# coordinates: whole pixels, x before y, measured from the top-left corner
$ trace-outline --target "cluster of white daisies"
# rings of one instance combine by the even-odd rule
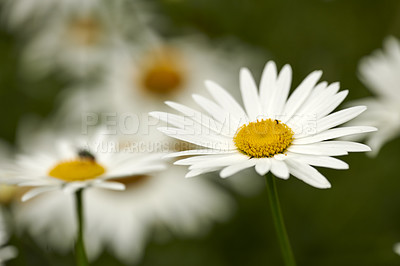
[[[204,38],[192,37],[165,39],[147,26],[148,21],[156,20],[147,10],[152,8],[139,1],[94,1],[60,0],[8,0],[6,4],[7,20],[11,28],[17,31],[26,31],[29,36],[24,55],[26,69],[35,79],[61,72],[76,84],[60,93],[60,107],[46,123],[27,118],[18,129],[18,149],[12,156],[8,153],[2,156],[1,174],[3,182],[13,186],[4,186],[0,191],[7,201],[12,201],[12,218],[18,231],[26,231],[43,246],[51,246],[62,252],[69,252],[75,240],[76,229],[73,192],[84,190],[85,237],[89,259],[94,261],[105,249],[127,264],[141,259],[146,242],[156,231],[171,232],[176,235],[195,235],[206,231],[213,223],[226,220],[231,213],[234,203],[228,191],[206,176],[193,179],[183,179],[218,171],[222,178],[228,177],[251,167],[261,176],[271,173],[280,179],[288,179],[291,175],[316,188],[330,188],[330,183],[315,167],[347,169],[349,165],[333,156],[370,151],[369,146],[341,137],[360,136],[379,130],[367,135],[369,144],[376,153],[384,143],[398,134],[400,127],[397,87],[400,67],[400,45],[396,39],[387,39],[385,50],[364,59],[360,65],[361,79],[379,96],[358,102],[357,106],[335,111],[348,95],[348,90],[340,90],[339,84],[320,81],[322,71],[311,72],[295,89],[292,85],[292,68],[286,64],[279,72],[275,63],[271,61],[266,64],[258,85],[247,68],[240,69],[240,78],[235,78],[240,66],[255,62],[236,54],[251,54],[243,48],[234,47],[235,60],[227,60],[229,51],[213,47]],[[233,179],[226,184],[242,193],[248,193],[263,184],[260,178]],[[14,256],[16,251],[8,246],[4,254],[4,258]],[[202,96],[203,80],[211,98]],[[179,113],[167,113],[168,107]],[[181,157],[172,164],[175,157]]]

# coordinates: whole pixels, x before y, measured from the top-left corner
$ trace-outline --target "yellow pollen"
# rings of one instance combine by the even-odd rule
[[[105,173],[105,168],[93,160],[85,159],[78,159],[76,160],[61,162],[54,167],[50,170],[49,175],[56,178],[69,182],[78,181],[83,181],[97,178],[99,176]]]
[[[183,67],[180,61],[181,61],[180,55],[172,49],[165,48],[160,51],[156,51],[152,54],[147,55],[144,60],[142,66],[141,76],[139,79],[141,85],[146,91],[160,95],[164,95],[172,93],[178,91],[182,86],[184,82],[184,74]]]
[[[289,147],[293,140],[293,131],[285,124],[277,120],[267,119],[262,119],[261,121],[257,120],[257,122],[252,122],[239,128],[234,137],[234,142],[239,151],[251,157],[259,158],[272,157],[277,154],[282,153]]]

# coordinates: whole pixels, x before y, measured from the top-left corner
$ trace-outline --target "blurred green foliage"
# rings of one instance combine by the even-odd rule
[[[349,100],[371,95],[357,78],[357,66],[359,59],[382,46],[382,41],[386,35],[400,36],[400,0],[333,0],[329,1],[315,0],[299,1],[283,0],[277,1],[255,0],[165,0],[155,2],[160,12],[168,18],[170,23],[162,28],[167,35],[194,29],[204,33],[214,40],[231,36],[268,52],[273,60],[280,66],[289,62],[294,70],[294,84],[298,84],[308,73],[316,69],[324,70],[323,79],[330,82],[340,81],[343,88],[350,88]],[[333,184],[330,190],[317,190],[293,178],[288,181],[277,181],[286,223],[298,265],[316,266],[357,265],[400,265],[400,257],[392,251],[393,244],[400,241],[400,176],[399,172],[400,138],[384,146],[377,158],[369,158],[364,154],[352,154],[343,159],[350,164],[350,171],[321,170]],[[144,258],[140,265],[151,266],[167,265],[216,266],[236,265],[240,266],[283,265],[265,192],[251,197],[236,196],[238,204],[237,211],[233,219],[224,224],[217,225],[208,235],[198,239],[177,239],[163,243],[153,242],[149,244]],[[26,78],[20,70],[21,40],[2,26],[0,34],[0,137],[12,142],[19,117],[29,113],[45,116],[53,110],[57,92],[61,90],[65,81],[54,78],[34,82]],[[64,257],[52,254],[51,249],[42,251],[25,235],[22,239],[14,238],[12,242],[20,249],[20,257],[8,265],[72,265],[72,254]],[[121,265],[110,256],[105,253],[95,265]],[[252,69],[259,76],[262,69]]]

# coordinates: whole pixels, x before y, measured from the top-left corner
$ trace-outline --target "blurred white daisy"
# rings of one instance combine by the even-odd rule
[[[90,259],[95,260],[105,250],[110,251],[121,260],[128,263],[139,260],[143,253],[147,241],[153,237],[159,237],[171,233],[175,236],[194,236],[205,232],[216,222],[221,222],[228,218],[232,211],[234,202],[226,191],[207,179],[189,180],[182,179],[186,170],[181,167],[174,166],[162,171],[149,171],[162,167],[161,162],[153,160],[149,162],[147,171],[139,171],[146,165],[137,165],[142,161],[146,160],[146,155],[142,154],[131,160],[121,161],[120,173],[125,172],[121,177],[112,181],[122,183],[127,189],[123,191],[113,191],[96,186],[86,190],[83,196],[86,248]],[[33,236],[36,241],[45,247],[51,247],[60,252],[69,252],[73,246],[77,229],[74,198],[74,194],[51,191],[25,202],[15,201],[12,209],[15,215],[16,225],[20,232],[25,230]],[[17,137],[18,143],[25,153],[36,151],[47,155],[55,149],[57,142],[53,141],[58,132],[48,125],[40,126],[33,118],[23,122],[19,128]],[[36,160],[31,162],[39,168],[40,164]],[[125,171],[133,168],[135,172]],[[135,143],[130,142],[132,148]]]
[[[212,81],[206,81],[206,87],[216,102],[198,95],[193,95],[194,101],[203,109],[204,113],[174,102],[166,102],[170,106],[185,116],[176,115],[163,112],[151,112],[152,116],[166,122],[172,126],[159,128],[166,135],[204,147],[206,149],[190,150],[171,154],[170,157],[191,156],[174,163],[180,165],[189,165],[188,177],[222,169],[219,176],[228,177],[246,168],[255,167],[257,174],[264,175],[270,171],[276,176],[283,179],[288,179],[290,174],[317,188],[327,188],[331,186],[328,180],[312,166],[327,167],[337,169],[348,169],[348,164],[331,156],[345,155],[349,152],[370,151],[369,147],[360,143],[341,141],[331,141],[331,139],[353,134],[375,131],[374,127],[363,126],[345,127],[335,127],[356,117],[367,108],[363,106],[353,107],[330,114],[345,98],[348,91],[339,92],[339,83],[329,85],[325,82],[317,83],[322,75],[322,71],[316,71],[307,76],[288,98],[293,70],[286,64],[278,75],[275,62],[270,61],[266,66],[261,79],[259,92],[255,82],[248,69],[242,69],[240,73],[240,88],[245,109],[224,89]]]
[[[24,51],[24,60],[30,74],[41,77],[53,71],[62,70],[71,75],[82,77],[92,73],[101,67],[110,55],[113,47],[118,40],[118,31],[114,31],[112,24],[112,17],[105,7],[100,6],[97,9],[64,14],[62,13],[55,17],[49,18],[46,25],[39,32],[34,32]]]
[[[83,1],[79,0],[3,0],[3,19],[6,19],[7,24],[12,28],[22,28],[44,23],[49,18],[57,14],[62,14],[78,10],[89,10],[98,5],[102,1],[96,0],[87,0]]]
[[[205,233],[213,223],[225,221],[232,211],[233,203],[228,194],[214,184],[203,179],[186,180],[182,178],[187,170],[175,166],[153,175],[137,176],[117,181],[125,183],[126,191],[116,192],[109,190],[94,188],[86,191],[84,197],[86,249],[90,260],[95,260],[106,249],[122,261],[129,264],[138,261],[143,255],[147,241],[155,237],[164,239],[169,236],[190,237]],[[63,253],[68,252],[71,248],[74,240],[76,229],[73,195],[53,192],[42,195],[27,202],[16,204],[13,208],[17,225],[20,230],[27,230],[42,246],[50,246]]]
[[[350,122],[349,125],[368,125],[377,127],[380,130],[372,134],[368,134],[366,142],[373,149],[372,155],[376,155],[384,144],[400,135],[400,74],[400,42],[393,37],[388,37],[384,43],[384,51],[380,50],[376,51],[371,55],[362,59],[359,66],[360,80],[372,91],[375,96],[350,102],[353,104],[361,104],[367,106],[368,110],[356,119]]]
[[[16,248],[12,246],[5,246],[9,239],[9,229],[7,226],[6,219],[5,219],[3,210],[0,210],[0,266],[6,265],[5,264],[5,262],[16,257],[17,257],[18,252]]]
[[[30,145],[23,146],[24,151],[18,154],[15,162],[13,175],[4,181],[22,186],[34,187],[24,194],[21,200],[25,201],[42,193],[57,190],[61,190],[72,193],[80,189],[88,187],[98,187],[116,190],[122,190],[126,187],[121,183],[110,180],[114,179],[146,174],[161,170],[165,168],[164,164],[160,159],[162,154],[158,153],[149,154],[134,152],[127,147],[123,149],[119,147],[119,142],[104,130],[98,130],[95,134],[84,136],[61,136],[44,131],[36,141],[31,141]]]
[[[393,247],[393,251],[397,254],[400,255],[400,243],[396,243]]]
[[[104,95],[109,95],[106,99],[107,106],[118,112],[137,110],[144,112],[152,110],[156,107],[163,107],[163,101],[167,99],[182,101],[188,100],[194,92],[198,90],[198,86],[208,77],[218,81],[228,87],[232,94],[239,93],[238,85],[232,78],[232,74],[239,70],[241,65],[250,63],[257,56],[236,42],[213,44],[201,36],[188,36],[166,40],[148,30],[145,41],[138,47],[130,47],[119,51],[109,63],[107,74],[104,78],[105,82],[103,87]],[[233,51],[225,51],[228,47]]]

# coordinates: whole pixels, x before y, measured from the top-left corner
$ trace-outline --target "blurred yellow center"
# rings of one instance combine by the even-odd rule
[[[72,38],[76,43],[80,45],[89,46],[95,44],[100,40],[101,36],[102,28],[100,24],[96,19],[92,18],[80,18],[70,22],[69,32]]]
[[[93,160],[83,159],[78,159],[76,160],[61,162],[54,167],[54,168],[50,170],[49,175],[56,178],[69,182],[76,181],[83,181],[93,179],[105,173],[105,168]]]
[[[234,138],[234,142],[239,151],[251,157],[259,158],[270,157],[283,152],[287,149],[292,142],[294,133],[287,125],[277,120],[267,119],[262,121],[252,122],[239,128]]]
[[[140,79],[141,86],[147,91],[153,93],[163,95],[172,93],[180,89],[184,82],[184,77],[183,68],[180,61],[181,60],[180,55],[173,50],[165,48],[160,51],[156,51],[152,54],[148,55],[145,59],[142,66],[142,71]]]

